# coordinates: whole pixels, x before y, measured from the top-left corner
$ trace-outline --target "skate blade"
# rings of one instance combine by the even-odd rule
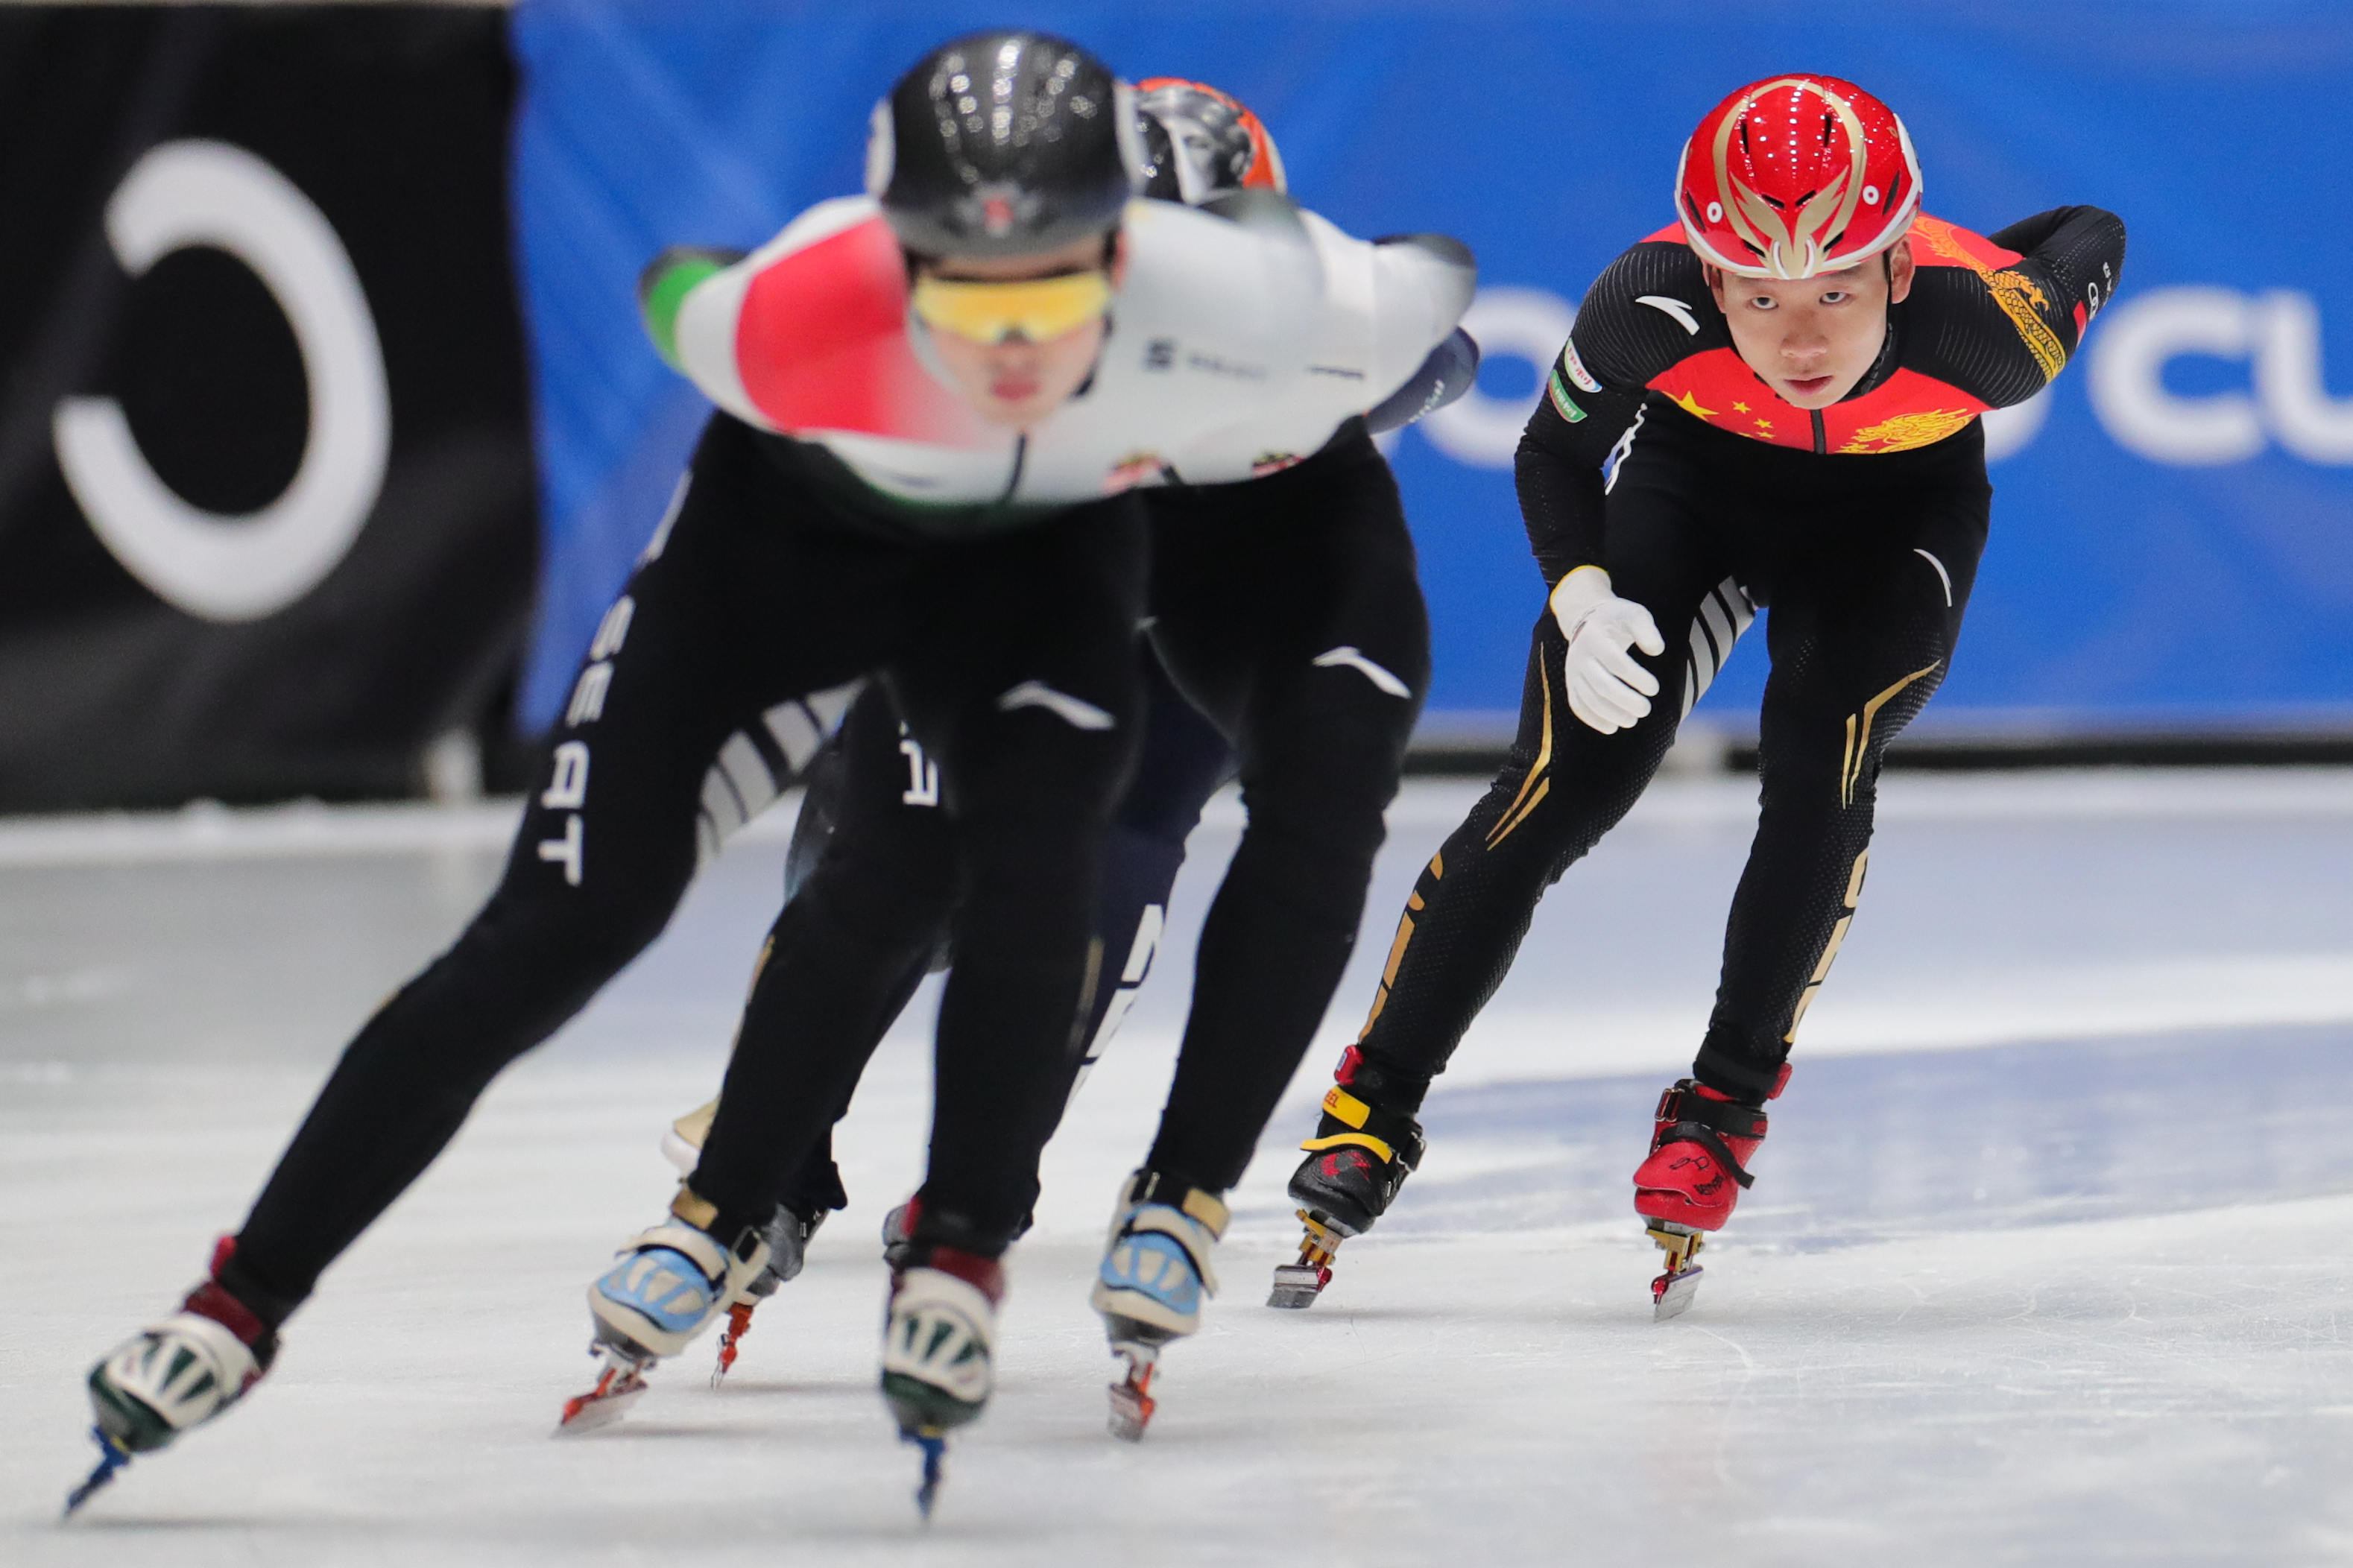
[[[923,1455],[923,1468],[915,1499],[923,1522],[929,1525],[944,1476],[944,1432],[937,1427],[924,1426],[901,1431],[901,1441],[917,1446]]]
[[[88,1478],[69,1494],[63,1508],[62,1518],[70,1520],[89,1500],[111,1483],[115,1477],[130,1462],[131,1455],[120,1447],[101,1427],[92,1427],[92,1435],[101,1449],[101,1458],[97,1467]]]
[[[1158,1346],[1129,1342],[1113,1344],[1113,1353],[1127,1362],[1127,1373],[1124,1381],[1109,1385],[1110,1406],[1108,1430],[1113,1436],[1130,1443],[1142,1441],[1158,1403],[1148,1393],[1156,1366]]]
[[[1274,1271],[1272,1286],[1267,1303],[1270,1308],[1297,1310],[1312,1306],[1330,1279],[1331,1269],[1301,1264],[1277,1266]]]
[[[567,1402],[554,1434],[558,1436],[576,1436],[596,1431],[617,1423],[648,1390],[641,1386],[623,1393],[604,1395],[586,1394]]]
[[[1115,1384],[1109,1387],[1110,1411],[1107,1426],[1110,1435],[1121,1440],[1134,1443],[1143,1440],[1157,1403],[1132,1384]]]
[[[1653,1281],[1654,1309],[1654,1322],[1663,1322],[1686,1311],[1694,1301],[1704,1268],[1693,1267],[1671,1275],[1662,1275]]]
[[[737,1302],[730,1306],[728,1325],[720,1337],[715,1364],[710,1378],[710,1387],[719,1388],[739,1357],[742,1340],[748,1333],[754,1310],[754,1303]]]
[[[595,1431],[617,1423],[647,1393],[649,1386],[639,1369],[624,1365],[608,1367],[590,1392],[565,1401],[554,1436],[573,1436]]]

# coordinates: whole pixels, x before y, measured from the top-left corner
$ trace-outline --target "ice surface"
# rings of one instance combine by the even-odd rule
[[[1418,784],[1398,803],[1356,961],[1330,1024],[1240,1192],[1208,1331],[1166,1355],[1154,1432],[1134,1448],[1103,1434],[1108,1357],[1084,1293],[1112,1191],[1149,1139],[1181,1016],[1191,939],[1238,821],[1225,804],[1198,837],[1158,974],[1050,1155],[1039,1230],[1015,1252],[997,1403],[955,1447],[935,1523],[915,1523],[913,1452],[897,1447],[873,1390],[880,1215],[914,1180],[928,1094],[921,1016],[892,1035],[842,1131],[851,1207],[817,1238],[807,1272],[762,1312],[727,1388],[707,1388],[708,1345],[669,1365],[624,1426],[575,1441],[547,1436],[563,1398],[586,1385],[585,1283],[667,1197],[661,1125],[708,1095],[781,871],[781,821],[765,823],[707,873],[668,936],[565,1035],[500,1082],[450,1153],[330,1276],[249,1405],[127,1475],[63,1531],[53,1510],[90,1462],[79,1378],[92,1358],[171,1302],[248,1201],[343,1038],[377,999],[454,932],[498,869],[500,813],[311,812],[0,825],[0,1563],[16,1564],[737,1563],[2324,1563],[2353,1558],[2353,773],[2313,772],[1891,778],[1862,914],[1807,1029],[1751,1194],[1685,1318],[1649,1321],[1654,1256],[1624,1203],[1656,1089],[1686,1061],[1709,1002],[1723,912],[1750,830],[1753,784],[1668,780],[1541,910],[1523,962],[1428,1105],[1431,1154],[1383,1228],[1345,1247],[1326,1299],[1303,1314],[1258,1305],[1294,1233],[1280,1190],[1333,1050],[1353,1033],[1409,880],[1474,792]]]

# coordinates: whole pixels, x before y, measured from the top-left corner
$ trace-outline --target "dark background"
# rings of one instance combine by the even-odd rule
[[[480,734],[494,785],[512,769],[512,686],[531,610],[537,535],[522,331],[510,258],[506,160],[514,82],[501,12],[426,7],[0,7],[0,810],[413,794],[425,746],[452,728]],[[227,252],[195,247],[170,254],[135,282],[124,278],[100,228],[105,204],[126,171],[153,145],[188,136],[227,141],[272,163],[325,214],[350,255],[374,313],[390,386],[394,446],[381,494],[353,550],[311,593],[268,618],[231,626],[203,621],[164,603],[121,566],[82,518],[58,469],[49,421],[61,395],[102,393],[118,399],[155,472],[191,504],[224,513],[253,510],[277,497],[295,473],[307,438],[307,387],[293,332],[262,281]]]

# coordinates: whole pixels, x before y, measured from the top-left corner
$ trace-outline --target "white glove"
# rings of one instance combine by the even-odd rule
[[[1666,647],[1647,608],[1613,594],[1607,571],[1586,565],[1565,575],[1556,586],[1548,603],[1567,643],[1564,662],[1564,685],[1569,708],[1578,720],[1603,735],[1632,726],[1651,711],[1651,699],[1661,690],[1658,679],[1634,660],[1627,649],[1633,646],[1656,658]]]

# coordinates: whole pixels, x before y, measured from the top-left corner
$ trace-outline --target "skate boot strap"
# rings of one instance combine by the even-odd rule
[[[1158,1203],[1140,1206],[1128,1219],[1119,1234],[1122,1239],[1145,1234],[1167,1236],[1186,1251],[1207,1295],[1215,1296],[1219,1288],[1209,1256],[1224,1227],[1225,1205],[1216,1198],[1197,1189],[1194,1194],[1216,1205],[1219,1219],[1215,1227],[1189,1213]]]
[[[226,1378],[232,1394],[248,1385],[267,1370],[267,1364],[255,1352],[255,1349],[227,1325],[206,1310],[185,1307],[182,1311],[147,1327],[142,1333],[166,1342],[194,1343],[210,1357]]]
[[[627,1257],[650,1250],[666,1250],[681,1255],[693,1264],[710,1285],[715,1288],[727,1279],[734,1261],[708,1233],[674,1220],[650,1228],[632,1238],[617,1251],[616,1257]]]
[[[1762,1139],[1767,1133],[1769,1119],[1761,1107],[1717,1097],[1687,1079],[1675,1084],[1662,1093],[1655,1116],[1660,1124],[1694,1124],[1709,1128],[1725,1136]]]
[[[1174,1208],[1206,1228],[1212,1241],[1221,1239],[1230,1217],[1229,1207],[1216,1193],[1197,1187],[1167,1173],[1148,1169],[1133,1173],[1121,1194],[1122,1211],[1151,1205]]]
[[[1324,1099],[1317,1133],[1301,1144],[1303,1152],[1315,1152],[1347,1145],[1367,1148],[1385,1163],[1396,1163],[1409,1171],[1416,1169],[1426,1146],[1422,1131],[1413,1118],[1386,1111],[1356,1097],[1345,1087],[1335,1084]]]
[[[1334,1075],[1335,1083],[1349,1089],[1360,1099],[1396,1103],[1409,1101],[1406,1113],[1417,1109],[1430,1085],[1428,1075],[1410,1074],[1366,1057],[1356,1044],[1346,1047]]]
[[[733,1296],[756,1277],[766,1263],[770,1253],[766,1242],[753,1232],[750,1255],[738,1257],[723,1247],[710,1233],[675,1218],[638,1234],[615,1254],[624,1258],[652,1250],[666,1250],[682,1256],[697,1268],[711,1289]]]
[[[193,1289],[184,1300],[180,1316],[206,1319],[223,1327],[240,1342],[261,1371],[267,1370],[277,1351],[276,1332],[241,1300],[216,1280],[207,1280]]]
[[[1734,1179],[1743,1191],[1754,1185],[1754,1179],[1714,1129],[1699,1122],[1677,1122],[1661,1133],[1654,1144],[1653,1152],[1677,1142],[1690,1142],[1706,1151]]]
[[[894,1304],[907,1289],[915,1288],[926,1300],[944,1290],[948,1299],[956,1293],[931,1280],[917,1280],[917,1275],[936,1276],[959,1282],[980,1295],[991,1309],[1002,1300],[1005,1290],[1005,1275],[1001,1261],[944,1244],[933,1244],[921,1249],[915,1258],[893,1275],[892,1298]]]
[[[1719,1091],[1705,1090],[1693,1079],[1682,1079],[1662,1094],[1657,1114],[1659,1125],[1652,1145],[1653,1152],[1678,1142],[1695,1143],[1716,1160],[1744,1191],[1753,1185],[1754,1180],[1725,1140],[1730,1136],[1761,1141],[1767,1134],[1769,1119],[1761,1108],[1721,1097]]]
[[[682,1180],[670,1207],[674,1218],[702,1233],[733,1255],[738,1262],[751,1262],[755,1250],[766,1247],[765,1231],[774,1214],[763,1215],[759,1222],[738,1222],[723,1215],[718,1206],[697,1194]],[[723,1239],[731,1230],[734,1236],[732,1243]]]

